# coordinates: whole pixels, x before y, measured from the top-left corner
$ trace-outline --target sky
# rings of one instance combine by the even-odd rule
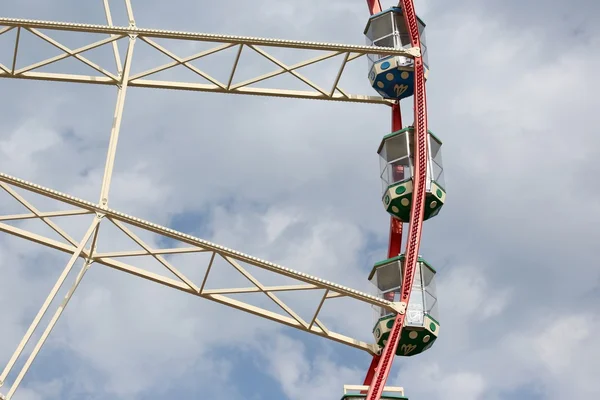
[[[600,271],[595,260],[600,222],[600,190],[593,180],[600,174],[595,130],[600,122],[597,72],[600,68],[600,28],[594,22],[600,6],[592,0],[528,2],[418,0],[415,8],[426,24],[431,73],[427,84],[429,127],[443,142],[447,202],[439,215],[425,223],[420,254],[437,269],[441,333],[435,345],[422,355],[396,361],[387,384],[403,386],[410,400],[583,399],[599,395],[600,345],[592,336],[600,327]],[[380,201],[378,144],[391,128],[387,106],[131,88],[128,92],[111,190],[110,207],[279,264],[364,291],[370,290],[366,279],[373,263],[386,257],[388,218]],[[237,398],[250,399],[340,399],[344,384],[361,384],[371,359],[366,353],[93,264],[18,391],[15,400],[62,399]],[[0,171],[94,202],[98,200],[116,95],[113,87],[2,79],[0,83]],[[363,45],[368,12],[364,1],[272,0],[203,2],[132,0],[136,23],[140,27]],[[0,239],[0,366],[4,366],[69,257],[2,233]],[[104,24],[101,0],[2,0],[0,16]],[[336,327],[368,340],[373,321],[368,310],[337,305],[327,314]],[[31,63],[56,54],[46,43],[23,35],[19,61]],[[348,69],[343,84],[362,94],[376,94],[368,88],[366,60]],[[133,68],[136,73],[166,60],[137,41]],[[90,217],[57,219],[73,237],[82,237]],[[130,248],[124,238],[109,232],[99,244],[100,252]],[[0,35],[0,63],[7,64],[12,52],[11,41]],[[274,69],[256,57],[247,63],[248,75]],[[337,68],[325,65],[305,74],[318,83]],[[18,212],[14,200],[0,192],[0,214]],[[125,11],[120,1],[111,0],[116,25],[126,25]],[[56,34],[51,35],[73,48],[94,40]],[[181,42],[168,48],[182,56],[202,50]],[[48,67],[48,71],[84,71],[75,61]],[[229,66],[222,58],[205,68],[226,77]],[[99,51],[89,58],[112,68],[110,53]],[[50,212],[54,204],[24,194],[37,207]],[[403,103],[404,124],[412,123],[410,100]],[[55,237],[38,224],[19,225]],[[196,275],[193,260],[183,261],[186,271]],[[157,237],[147,237],[148,242],[159,247]]]

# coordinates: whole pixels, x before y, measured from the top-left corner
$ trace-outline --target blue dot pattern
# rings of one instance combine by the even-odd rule
[[[384,98],[398,100],[412,96],[414,93],[414,70],[410,70],[409,68],[402,70],[395,68],[393,64],[387,60],[381,60],[378,62],[374,63],[369,73],[369,79],[372,83],[372,87]],[[406,78],[402,78],[402,73],[407,73]],[[392,76],[392,80],[388,79],[390,73]]]

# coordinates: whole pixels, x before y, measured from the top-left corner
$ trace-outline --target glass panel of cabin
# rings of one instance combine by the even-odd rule
[[[389,12],[373,18],[369,21],[369,25],[367,30],[365,33],[367,40],[367,45],[372,45],[376,41],[381,38],[388,35],[393,34],[394,29],[393,26],[392,13]]]
[[[419,33],[421,44],[421,49],[423,62],[428,68],[429,64],[428,59],[427,44],[426,39],[425,26],[419,18],[418,20]]]
[[[390,185],[407,180],[412,178],[411,173],[411,166],[409,157],[405,155],[405,157],[395,160],[387,164],[384,171],[384,174],[382,174],[382,179],[385,183],[384,184],[384,190],[386,190]]]
[[[382,292],[382,296],[386,301],[396,302],[400,301],[400,289],[399,287],[383,293]]]
[[[380,47],[388,47],[395,48],[395,35],[391,34],[390,35],[380,38],[373,42],[373,46]],[[376,60],[382,57],[385,57],[385,55],[383,56],[375,56],[378,57]]]
[[[367,56],[369,63],[369,71],[372,66],[372,64],[378,60],[379,59],[379,55],[373,54],[368,54]],[[371,45],[371,43],[368,44]]]
[[[435,180],[437,184],[441,186],[443,188],[445,188],[444,175],[443,169],[434,161],[433,160],[432,167],[432,174],[433,180]]]
[[[405,24],[404,15],[399,13],[393,13],[394,25],[395,31],[399,40],[399,48],[406,48],[411,47],[410,35],[407,29]]]
[[[414,142],[415,130],[411,126],[411,128],[407,133],[407,146],[411,161],[411,177],[414,173],[413,168],[414,155],[414,151],[415,147]]]
[[[387,162],[393,161],[404,157],[409,155],[409,151],[407,137],[407,132],[405,131],[395,136],[385,140],[384,144],[384,148],[381,154]]]
[[[402,282],[402,275],[399,262],[396,261],[379,267],[376,270],[372,281],[375,286],[382,292],[386,292],[393,289],[397,289],[401,286]]]
[[[387,164],[388,160],[387,155],[386,143],[385,141],[382,147],[381,145],[381,151],[379,152],[380,158],[380,170],[383,171],[383,169]]]
[[[382,191],[382,195],[386,192],[388,188],[391,184],[389,178],[389,174],[390,176],[389,170],[391,167],[387,164],[386,164],[381,175]]]
[[[437,321],[439,321],[439,315],[437,299],[435,296],[426,291],[425,292],[425,310],[427,314]]]
[[[433,270],[426,266],[423,269],[423,285],[426,291],[427,291],[435,296],[436,294],[436,285],[435,274]]]
[[[423,326],[423,317],[425,309],[424,306],[423,290],[419,288],[414,287],[411,292],[411,294],[405,317],[406,325],[415,326]]]
[[[366,43],[368,46],[391,47],[395,47],[394,31],[393,24],[392,15],[391,11],[371,19],[368,24],[368,27],[365,33],[366,37]],[[368,58],[368,66],[370,72],[373,64],[383,58],[388,57],[384,55],[371,54],[367,56]]]
[[[430,134],[429,137],[430,142],[430,146],[431,158],[438,163],[439,166],[443,165],[442,161],[441,146],[441,142],[438,141],[436,137]]]
[[[396,36],[396,48],[410,48],[411,44],[410,35],[406,27],[403,15],[398,13],[394,13],[394,21]],[[410,57],[398,56],[397,58],[399,66],[409,67],[414,66],[414,60]]]
[[[427,46],[423,44],[421,46],[421,51],[423,63],[426,68],[429,68],[428,57],[428,55]]]
[[[440,186],[445,187],[442,159],[441,144],[434,135],[429,134],[430,158],[431,162],[430,167],[432,169],[431,178],[437,182]]]
[[[380,293],[381,298],[391,302],[395,302],[399,301],[400,294],[399,289],[395,289],[387,292]],[[386,316],[393,315],[394,313],[387,309],[382,307],[376,306],[376,311],[378,311],[377,318],[378,319]]]
[[[422,275],[421,268],[422,263],[421,262],[417,262],[415,267],[413,284],[413,288],[417,287],[422,289],[423,285]]]

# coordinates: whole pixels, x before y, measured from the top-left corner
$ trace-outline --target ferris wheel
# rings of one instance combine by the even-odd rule
[[[409,357],[424,352],[434,344],[440,330],[435,285],[435,270],[419,253],[423,222],[437,215],[444,204],[446,195],[441,156],[441,141],[428,129],[425,84],[429,70],[424,22],[416,15],[413,0],[401,0],[397,6],[384,10],[378,0],[366,0],[370,14],[364,32],[368,45],[347,45],[148,29],[136,26],[131,0],[124,0],[129,26],[114,26],[109,0],[103,0],[106,25],[97,25],[0,17],[0,35],[14,34],[14,51],[10,64],[0,64],[0,78],[65,82],[116,87],[117,97],[100,194],[97,202],[88,201],[0,172],[0,188],[30,212],[10,215],[0,208],[0,231],[70,255],[69,260],[8,362],[0,374],[0,399],[11,400],[90,267],[99,264],[174,289],[230,307],[367,352],[373,356],[363,384],[350,383],[343,388],[342,399],[406,399],[403,387],[385,386],[395,356]],[[266,261],[109,208],[110,190],[126,95],[129,89],[137,87],[344,102],[380,104],[391,108],[392,117],[391,132],[384,135],[377,151],[380,158],[383,208],[390,214],[389,244],[386,258],[374,265],[368,279],[374,284],[377,295],[368,294]],[[324,305],[339,297],[374,307],[376,315],[372,342],[366,342],[332,330],[321,318]],[[366,58],[368,81],[378,95],[351,94],[338,85],[348,63]],[[60,50],[62,54],[34,63],[20,66],[21,36],[25,33],[34,35]],[[192,61],[232,48],[237,52],[227,80],[222,81],[193,65]],[[323,88],[308,79],[297,70],[338,56],[343,59],[331,87]],[[257,53],[278,67],[275,71],[238,82],[236,76],[243,50]],[[202,280],[195,281],[168,259],[171,254],[204,253],[210,256]],[[115,226],[137,244],[137,250],[104,253],[97,250],[103,238],[100,226]],[[132,69],[134,51],[141,40],[173,61],[133,74]],[[207,283],[212,270],[219,268],[219,261],[232,267],[253,285],[246,287],[224,287],[209,289]],[[319,292],[319,301],[310,319],[304,318],[281,299],[281,292]],[[211,44],[210,49],[182,58],[158,43],[159,39]],[[57,32],[103,34],[102,40],[72,49],[51,37]],[[288,65],[268,53],[281,48],[322,51],[324,55]],[[306,90],[256,88],[254,84],[285,74],[291,75],[311,88]],[[182,65],[203,79],[206,83],[151,79],[154,74]],[[89,216],[87,229],[82,238],[72,238],[56,221],[56,217]],[[71,57],[94,70],[96,75],[84,75],[70,71],[44,72],[41,68]],[[279,313],[234,299],[234,293],[264,293],[280,309]],[[89,60],[84,53],[102,46],[112,47],[116,72]],[[122,259],[140,255],[152,256],[171,277],[148,271]],[[60,210],[39,210],[21,194],[21,190],[60,202],[64,207]],[[12,223],[38,219],[59,236],[60,240],[29,231]],[[51,304],[80,260],[84,262],[59,307],[52,312]],[[403,127],[399,101],[413,99],[414,119],[411,125]],[[168,239],[171,247],[155,249],[136,232],[154,233]],[[253,269],[269,275],[284,277],[295,283],[287,285],[267,285],[258,279]],[[39,329],[41,334],[27,358],[23,356],[25,348]],[[47,313],[52,316],[45,327],[39,325]],[[407,227],[405,250],[402,245],[404,223]],[[118,43],[127,43],[123,58]],[[17,371],[14,366],[24,357],[23,367]]]

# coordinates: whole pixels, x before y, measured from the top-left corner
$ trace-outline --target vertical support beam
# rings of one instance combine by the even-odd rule
[[[401,254],[402,237],[403,223],[399,220],[393,217],[390,217],[390,231],[389,235],[388,258],[393,258]],[[402,121],[400,105],[399,101],[393,104],[391,112],[392,112],[392,133],[402,129]]]
[[[62,286],[77,260],[81,255],[87,243],[92,235],[96,230],[100,221],[100,217],[96,216],[88,230],[75,250],[69,261],[53,287],[39,311],[12,356],[7,365],[0,376],[0,387],[4,382],[8,375],[38,326],[41,320],[46,313],[51,303]],[[39,351],[38,345],[31,356],[26,365],[21,371],[20,376],[24,374],[33,360]],[[12,392],[13,394],[19,381],[12,386],[6,400],[9,400]],[[39,340],[44,344],[42,339]],[[54,324],[56,322],[53,317]],[[38,344],[41,347],[40,341]]]
[[[374,355],[373,357],[363,384],[365,386],[369,386],[371,383],[375,374],[376,369],[378,364],[381,357],[380,355]],[[361,394],[367,394],[367,391],[361,391]]]
[[[373,15],[378,13],[382,11],[382,6],[381,8],[380,0],[367,0],[367,4],[369,8],[370,14]]]
[[[108,208],[109,193],[115,159],[123,112],[130,74],[133,52],[136,36],[130,36],[128,48],[124,64],[124,68],[121,77],[121,81],[118,87],[117,99],[108,149],[104,175],[99,203],[101,207]]]

